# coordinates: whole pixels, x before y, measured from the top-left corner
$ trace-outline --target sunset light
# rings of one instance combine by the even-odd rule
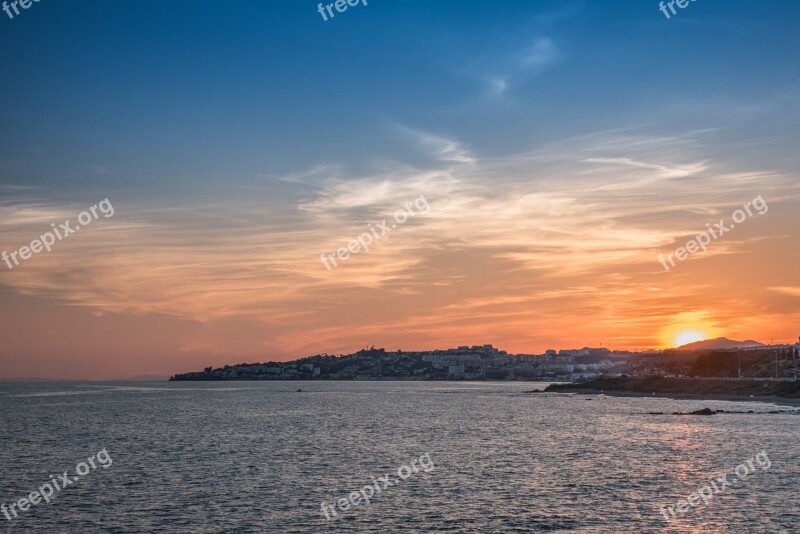
[[[796,134],[775,117],[794,117],[798,107],[771,31],[755,41],[769,62],[753,61],[762,78],[708,63],[694,48],[711,40],[701,33],[695,43],[674,36],[705,9],[697,6],[665,16],[653,5],[615,3],[617,11],[577,1],[572,9],[516,0],[495,11],[497,30],[452,19],[464,6],[391,1],[332,7],[275,2],[275,10],[242,4],[227,14],[231,41],[221,51],[193,37],[222,30],[215,17],[203,18],[203,30],[148,29],[140,64],[122,69],[131,49],[125,31],[112,31],[52,55],[86,20],[70,9],[40,5],[5,21],[7,48],[17,50],[35,30],[53,41],[6,56],[5,72],[20,87],[69,87],[69,99],[13,90],[0,105],[11,140],[22,123],[27,134],[0,151],[0,378],[118,379],[179,373],[246,362],[290,361],[316,354],[350,354],[373,345],[391,352],[490,344],[511,354],[605,347],[617,350],[661,350],[715,337],[788,342],[800,335],[800,273],[798,269],[800,205]],[[429,24],[475,32],[469,48],[444,46],[438,31],[411,38],[387,41],[386,24],[400,24],[410,13]],[[663,34],[625,47],[610,28],[634,15]],[[160,19],[188,25],[178,3],[159,3]],[[670,53],[685,63],[670,71],[653,59],[671,39]],[[592,36],[557,29],[552,24],[595,24]],[[73,53],[99,43],[104,43],[97,63]],[[736,39],[725,57],[756,53]],[[576,51],[623,50],[619,60]],[[600,89],[574,81],[596,74]],[[275,22],[300,34],[265,31]],[[319,50],[339,50],[350,39],[347,54],[320,54]],[[184,59],[194,45],[203,48],[195,60]],[[379,50],[363,50],[363,42],[382,43]],[[703,84],[687,94],[696,72]],[[399,52],[397,63],[377,61]],[[160,58],[167,41],[176,48]]]
[[[364,0],[224,2],[0,0],[0,66],[6,81],[0,87],[0,402],[4,407],[0,443],[0,523],[12,531],[138,532],[440,532],[798,532],[800,480],[800,138],[800,1],[506,0],[499,2]]]
[[[674,344],[677,347],[691,343],[705,340],[706,336],[701,332],[694,330],[687,330],[681,332],[675,337]]]

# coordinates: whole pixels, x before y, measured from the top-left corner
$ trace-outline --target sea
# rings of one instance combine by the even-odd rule
[[[424,532],[471,533],[539,532],[620,533],[678,532],[695,533],[800,533],[800,414],[797,409],[765,403],[540,393],[547,384],[535,382],[274,382],[0,383],[0,466],[0,501],[10,518],[0,514],[0,532],[131,533],[205,532],[210,533]],[[709,416],[670,414],[707,408],[730,411]],[[44,483],[63,485],[46,501],[41,498]],[[708,487],[706,499],[689,498]]]

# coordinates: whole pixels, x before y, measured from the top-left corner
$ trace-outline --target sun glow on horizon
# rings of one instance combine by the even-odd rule
[[[675,347],[680,347],[680,346],[699,341],[702,341],[706,339],[706,335],[698,330],[685,330],[678,333],[675,337],[673,343]]]

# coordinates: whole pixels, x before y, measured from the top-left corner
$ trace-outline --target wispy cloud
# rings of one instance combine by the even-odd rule
[[[583,160],[590,163],[601,163],[619,166],[626,166],[655,171],[654,173],[657,177],[664,178],[681,178],[695,175],[707,169],[707,165],[703,162],[697,162],[684,165],[672,166],[642,162],[627,158],[622,157],[618,158],[611,158],[596,157]]]
[[[114,219],[102,220],[48,254],[39,254],[15,270],[0,273],[0,284],[27,294],[41,295],[102,311],[124,313],[158,313],[205,323],[240,320],[287,326],[271,343],[298,350],[309,345],[303,335],[313,331],[315,343],[342,348],[373,331],[385,331],[387,344],[395,332],[419,333],[420,342],[472,327],[476,334],[511,331],[524,325],[548,324],[541,310],[561,310],[560,325],[568,329],[570,318],[592,316],[593,332],[631,321],[632,308],[638,307],[639,326],[658,328],[658,318],[677,311],[702,292],[708,308],[730,318],[724,298],[708,299],[710,277],[700,274],[715,258],[752,249],[771,246],[743,230],[688,263],[666,281],[655,259],[658,252],[702,228],[710,213],[724,213],[759,194],[770,200],[771,214],[777,211],[772,198],[797,205],[798,183],[791,176],[771,170],[729,171],[705,153],[696,133],[656,138],[622,132],[607,132],[574,138],[505,157],[479,158],[454,139],[409,129],[411,142],[432,157],[430,165],[385,164],[360,176],[347,176],[336,167],[313,167],[288,181],[298,183],[296,199],[288,203],[254,192],[251,198],[182,207],[119,205]],[[333,251],[419,194],[427,198],[431,211],[405,224],[387,239],[330,273],[319,262],[319,253]],[[74,216],[84,206],[41,203],[3,203],[0,242],[9,251],[29,242],[55,222]],[[374,316],[391,303],[391,319]],[[780,284],[763,280],[771,287],[795,287],[800,281]]]
[[[542,37],[537,39],[530,45],[500,60],[493,60],[493,65],[506,65],[496,70],[488,70],[485,79],[487,86],[487,96],[496,99],[502,97],[514,86],[526,83],[560,60],[561,55],[554,41],[548,37]]]
[[[416,129],[390,121],[390,126],[395,130],[402,134],[420,149],[435,161],[445,163],[472,164],[476,162],[476,158],[464,144],[458,141],[447,137]]]
[[[800,286],[794,286],[788,287],[785,286],[781,287],[770,287],[766,289],[794,297],[800,297]]]

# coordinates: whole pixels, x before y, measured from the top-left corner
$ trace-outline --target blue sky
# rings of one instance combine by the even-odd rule
[[[4,128],[0,151],[8,180],[45,185],[99,185],[127,186],[133,181],[149,186],[256,182],[317,164],[340,163],[358,169],[377,158],[414,158],[414,152],[392,126],[397,124],[458,139],[483,155],[502,155],[550,141],[596,131],[634,127],[682,131],[704,128],[710,119],[719,124],[768,105],[777,113],[796,112],[799,7],[794,2],[696,1],[668,22],[653,1],[578,2],[382,1],[356,6],[325,23],[316,11],[316,3],[295,0],[258,2],[58,2],[43,0],[12,20],[0,20],[4,78],[0,115]]]
[[[33,376],[44,366],[60,377],[110,377],[173,372],[252,359],[286,359],[318,352],[346,352],[374,344],[392,349],[490,343],[521,352],[589,345],[666,346],[674,333],[687,330],[744,338],[794,339],[800,307],[800,276],[796,272],[800,199],[799,5],[792,1],[696,0],[667,21],[654,0],[604,2],[371,0],[324,22],[313,1],[41,1],[11,20],[0,11],[0,125],[0,248],[14,251],[51,226],[108,197],[117,213],[12,271],[0,271],[0,338],[10,339],[0,376]],[[659,271],[657,256],[759,194],[771,209],[672,274]],[[372,222],[423,194],[431,211],[402,227],[389,241],[327,273],[318,254],[340,248]],[[46,319],[66,325],[40,333]]]

